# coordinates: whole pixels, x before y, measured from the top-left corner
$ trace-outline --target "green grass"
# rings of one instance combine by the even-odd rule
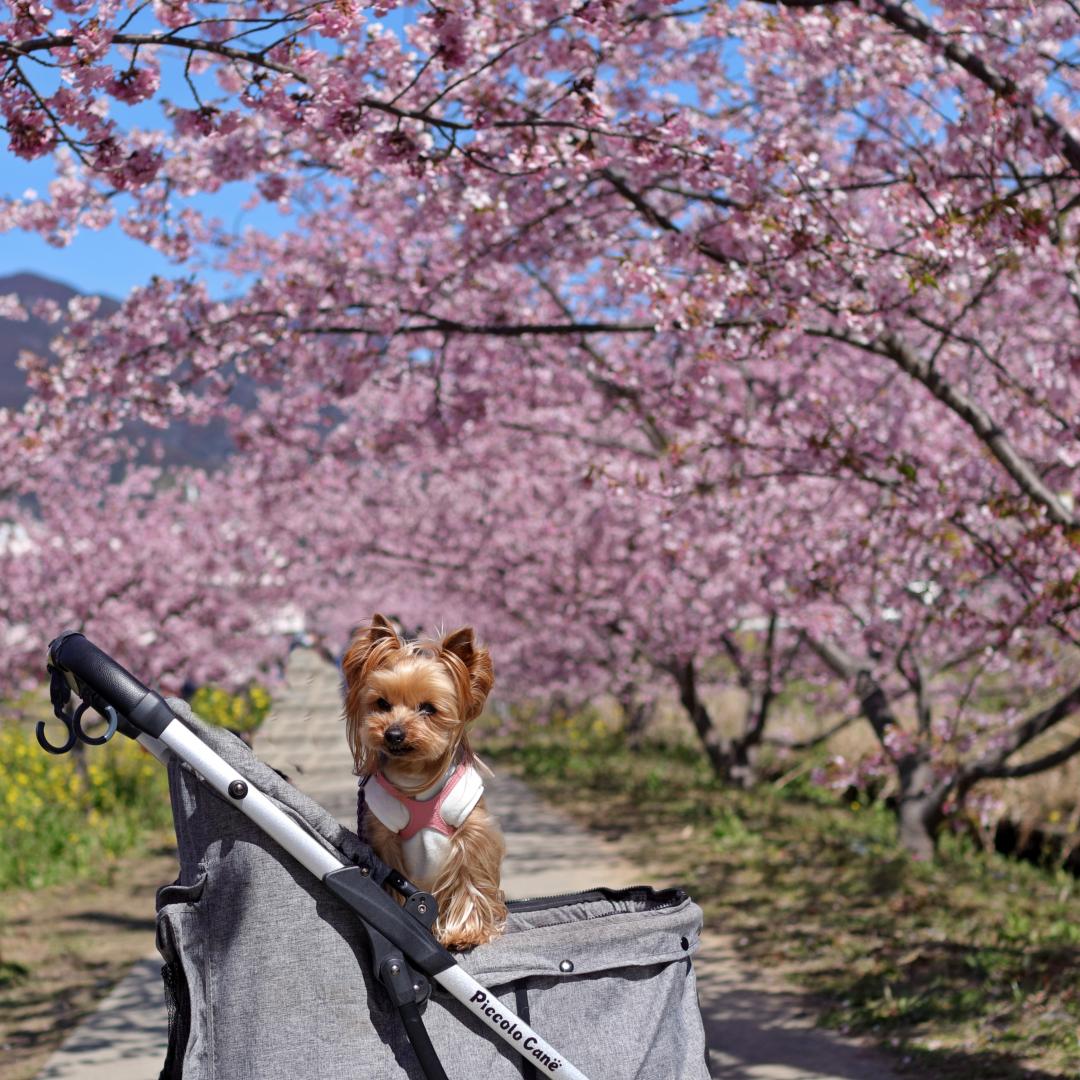
[[[0,730],[0,890],[15,888],[39,888],[68,878],[102,874],[116,857],[138,846],[152,832],[166,827],[171,819],[165,770],[138,746],[121,737],[103,747],[86,747],[81,759],[74,753],[61,756],[47,755],[38,745],[29,727],[11,723]]]
[[[719,787],[694,747],[655,743],[634,754],[594,716],[587,714],[553,726],[527,726],[518,734],[485,742],[486,757],[518,765],[532,784],[564,800],[568,786],[589,794],[575,810],[600,829],[621,818],[638,822],[641,858],[659,875],[687,884],[710,924],[733,934],[746,961],[784,971],[819,997],[822,1024],[872,1037],[891,1048],[919,1074],[944,1079],[1080,1076],[1080,889],[1074,877],[979,853],[964,838],[945,836],[935,865],[913,863],[895,841],[893,816],[881,806],[838,805],[834,795],[805,782],[744,792]]]
[[[15,888],[38,889],[72,877],[103,876],[118,856],[138,848],[172,824],[166,770],[139,746],[119,735],[103,746],[78,746],[74,752],[58,756],[48,755],[36,742],[32,727],[39,718],[49,721],[48,735],[55,740],[61,738],[62,726],[52,718],[47,699],[40,692],[0,706],[10,717],[0,730],[0,891]],[[269,712],[270,696],[258,685],[234,694],[209,685],[198,690],[193,699],[194,710],[206,720],[241,733],[255,729]]]
[[[0,990],[18,985],[27,979],[30,973],[28,968],[24,965],[16,962],[10,962],[0,959]]]

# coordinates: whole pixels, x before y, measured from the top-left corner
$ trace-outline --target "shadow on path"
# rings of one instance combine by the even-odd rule
[[[714,1080],[895,1080],[896,1075],[880,1053],[813,1026],[814,1016],[810,1001],[776,980],[744,968],[725,936],[705,931],[695,967]],[[517,777],[499,775],[488,785],[489,804],[501,823],[507,842],[504,882],[508,895],[518,897],[555,894],[599,885],[618,886],[646,883],[664,887],[673,881],[651,881],[640,867],[627,859],[616,841],[617,829],[603,835],[583,829],[536,795]]]
[[[696,961],[700,999],[714,1080],[893,1080],[897,1075],[879,1052],[814,1027],[812,1001],[788,990],[768,977],[747,970],[734,955],[729,944],[719,934],[704,933],[702,951]]]
[[[87,1017],[65,1042],[61,1050],[38,1076],[38,1080],[151,1080],[165,1058],[167,1034],[162,996],[161,961],[156,957],[141,959],[94,1013]]]

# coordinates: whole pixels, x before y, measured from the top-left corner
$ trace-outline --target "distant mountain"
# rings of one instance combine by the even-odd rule
[[[16,360],[23,349],[47,355],[49,341],[57,334],[57,328],[32,315],[27,322],[0,319],[0,406],[19,407],[27,400],[29,393],[22,371],[16,367]],[[19,273],[0,278],[0,294],[16,293],[28,311],[34,300],[49,299],[63,306],[79,293],[68,285],[30,273]],[[103,299],[102,309],[103,315],[115,311],[119,305],[114,299]]]
[[[167,465],[190,465],[212,468],[222,464],[234,449],[224,423],[218,421],[205,426],[175,423],[163,431],[140,424],[129,426],[128,435],[147,442],[146,459],[150,459],[149,446],[156,443],[164,450],[163,463]],[[49,343],[61,329],[61,325],[50,325],[32,315],[24,322],[0,318],[0,407],[19,408],[29,399],[29,392],[23,371],[16,365],[20,353],[23,349],[50,356]],[[50,299],[63,306],[79,292],[66,284],[31,273],[24,272],[0,277],[0,295],[15,293],[28,310],[36,299]],[[119,302],[103,295],[99,314],[106,316],[118,310]]]

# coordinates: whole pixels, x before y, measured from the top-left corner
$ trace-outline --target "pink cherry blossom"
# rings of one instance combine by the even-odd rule
[[[701,9],[659,4],[441,6],[382,23],[393,5],[162,2],[133,22],[130,3],[15,4],[0,30],[0,103],[12,153],[55,156],[58,176],[46,192],[0,201],[0,229],[33,229],[57,244],[111,221],[178,263],[176,276],[135,289],[116,312],[70,307],[47,359],[23,359],[33,397],[0,423],[4,596],[0,601],[0,663],[11,680],[34,675],[42,641],[67,619],[83,625],[156,679],[268,677],[299,624],[340,649],[350,628],[379,608],[415,627],[469,620],[494,644],[504,698],[576,702],[610,691],[629,713],[665,694],[680,701],[718,774],[751,780],[761,744],[777,740],[776,695],[794,683],[821,716],[860,712],[878,747],[866,760],[836,766],[849,782],[888,784],[899,799],[905,841],[918,850],[983,779],[1054,764],[1061,722],[1078,706],[1080,283],[1075,264],[1080,166],[1075,4],[952,0],[938,5],[738,2]],[[234,228],[206,209],[229,182],[290,214],[281,232]],[[229,437],[231,456],[163,468],[166,442]],[[745,703],[733,735],[713,717],[710,692],[735,685]],[[176,84],[157,127],[131,121],[127,106],[159,95]],[[235,276],[224,297],[207,291],[207,268]],[[37,57],[58,66],[60,88],[42,81]]]

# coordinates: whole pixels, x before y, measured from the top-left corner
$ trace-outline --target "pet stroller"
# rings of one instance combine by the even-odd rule
[[[446,951],[429,932],[436,913],[434,900],[380,861],[357,837],[263,763],[232,733],[202,724],[181,700],[160,698],[77,632],[66,632],[49,645],[52,707],[69,732],[64,745],[51,745],[40,723],[37,738],[50,753],[107,741],[116,731],[137,740],[167,766],[180,861],[179,879],[158,891],[157,933],[170,1021],[163,1080],[436,1080],[486,1078],[564,1077],[579,1080],[699,1080],[709,1075],[692,962],[701,926],[701,911],[680,889],[604,889],[512,903],[505,935],[460,955]],[[88,707],[109,721],[104,734],[90,737],[82,725]],[[71,690],[82,700],[72,712]]]

